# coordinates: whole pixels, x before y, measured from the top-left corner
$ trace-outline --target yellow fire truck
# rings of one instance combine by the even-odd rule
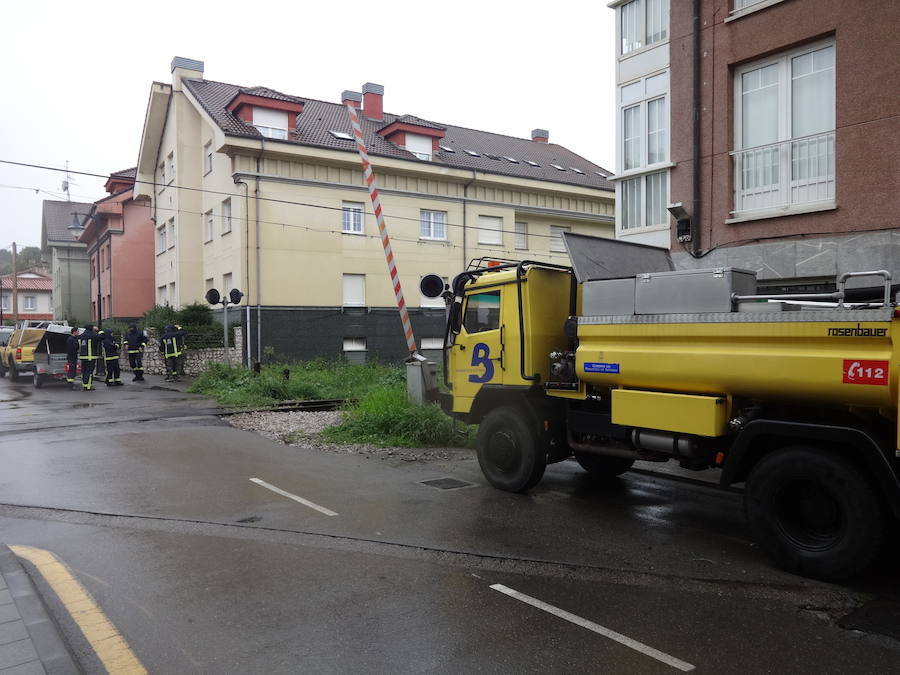
[[[841,275],[834,292],[800,295],[758,296],[755,273],[732,268],[674,272],[666,250],[566,233],[572,268],[533,262],[469,266],[444,294],[449,306],[444,355],[445,394],[440,395],[443,410],[466,422],[479,424],[477,459],[487,480],[498,489],[523,493],[539,482],[547,464],[573,457],[588,473],[608,478],[627,471],[636,460],[659,462],[673,460],[692,470],[719,469],[721,484],[743,483],[746,516],[763,549],[782,567],[797,574],[826,579],[849,577],[863,570],[876,556],[891,518],[900,517],[900,457],[897,414],[900,333],[890,297],[890,274],[883,271]],[[876,293],[844,287],[867,275],[878,279]]]

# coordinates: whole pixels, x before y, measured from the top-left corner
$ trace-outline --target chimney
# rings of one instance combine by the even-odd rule
[[[532,141],[542,143],[548,143],[549,139],[549,131],[545,129],[533,129],[531,132]]]
[[[171,69],[173,80],[173,91],[182,91],[181,83],[182,79],[202,79],[204,70],[204,61],[175,56],[171,63]]]
[[[370,82],[364,84],[362,89],[363,97],[363,110],[365,117],[372,120],[379,121],[383,121],[383,102],[384,86]]]
[[[362,95],[358,92],[348,90],[344,90],[341,95],[343,105],[350,105],[355,108],[359,109],[361,107]]]

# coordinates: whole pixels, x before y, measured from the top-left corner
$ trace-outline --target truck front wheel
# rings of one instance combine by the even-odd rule
[[[745,493],[745,509],[748,520],[761,546],[783,569],[803,576],[826,580],[842,579],[856,575],[870,564],[879,550],[883,534],[882,511],[872,487],[857,467],[837,453],[805,447],[794,447],[776,451],[764,457],[753,469],[747,481]]]
[[[491,485],[502,490],[512,492],[525,492],[540,481],[546,467],[546,451],[524,414],[514,407],[508,406],[491,411],[484,419],[479,427],[477,456],[482,472]]]

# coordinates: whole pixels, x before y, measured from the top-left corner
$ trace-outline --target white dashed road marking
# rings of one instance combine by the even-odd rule
[[[493,584],[490,588],[525,603],[608,638],[681,671],[687,672],[695,669],[694,665],[687,663],[626,636],[583,618],[500,584]]]
[[[314,503],[310,501],[281,489],[256,477],[251,477],[249,480],[254,483],[308,507],[328,516],[335,516],[339,515],[338,513]]]

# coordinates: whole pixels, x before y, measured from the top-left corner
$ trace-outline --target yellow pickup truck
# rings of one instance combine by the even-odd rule
[[[16,381],[20,376],[34,374],[34,349],[40,343],[46,332],[51,326],[57,329],[68,330],[68,323],[64,321],[54,321],[20,320],[16,325],[5,346],[0,346],[0,377],[4,377],[8,373],[11,380]]]

